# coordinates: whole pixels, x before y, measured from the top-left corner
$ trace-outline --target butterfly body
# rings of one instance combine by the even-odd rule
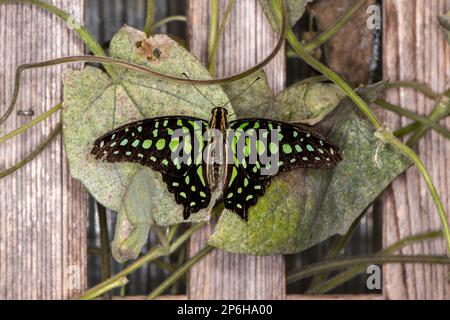
[[[160,172],[169,191],[174,194],[176,202],[184,207],[183,215],[186,220],[191,214],[208,207],[214,194],[218,194],[227,209],[235,212],[247,221],[249,208],[255,205],[270,184],[271,178],[278,174],[297,168],[329,168],[335,166],[341,159],[338,149],[327,139],[305,127],[274,120],[253,118],[236,120],[228,122],[226,108],[217,107],[212,110],[209,121],[193,117],[179,116],[159,117],[132,122],[111,131],[96,140],[91,152],[98,159],[103,159],[109,162],[136,162]]]

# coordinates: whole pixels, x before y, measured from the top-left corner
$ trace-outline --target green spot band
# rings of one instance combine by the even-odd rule
[[[125,146],[128,142],[128,139],[125,139],[121,141],[120,144],[121,146]]]
[[[306,147],[308,151],[313,152],[314,150],[314,148],[309,144],[307,144]]]

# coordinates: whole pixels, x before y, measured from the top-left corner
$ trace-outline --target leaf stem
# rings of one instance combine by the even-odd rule
[[[441,264],[450,265],[450,259],[446,256],[424,255],[387,255],[385,256],[373,255],[367,256],[357,256],[349,258],[339,259],[313,264],[306,267],[287,277],[287,282],[291,283],[310,276],[323,272],[337,270],[357,265],[385,264],[388,263],[410,263],[433,264]]]
[[[319,294],[323,293],[328,292],[333,289],[347,281],[351,279],[358,274],[364,271],[367,265],[360,265],[354,267],[339,274],[330,279],[329,280],[311,288],[306,293],[315,294]],[[406,246],[412,244],[428,240],[436,239],[443,236],[441,231],[431,231],[412,236],[406,237],[394,243],[378,253],[376,255],[385,255],[392,254]]]
[[[367,209],[363,211],[351,225],[344,236],[339,236],[333,244],[331,248],[327,253],[325,259],[326,261],[335,259],[344,247],[351,237],[358,226],[361,220],[364,216],[367,210]],[[315,287],[324,282],[328,276],[328,272],[323,274],[319,274],[314,277],[310,285],[310,289]],[[370,207],[371,203],[369,206]]]
[[[210,21],[209,39],[208,44],[208,69],[211,75],[214,75],[214,71],[213,50],[215,45],[217,32],[218,16],[218,1],[216,0],[211,0],[210,3],[211,6]]]
[[[147,16],[146,21],[144,27],[144,31],[147,37],[149,37],[152,33],[153,22],[154,10],[154,5],[153,0],[147,0]]]
[[[334,24],[311,41],[304,45],[304,49],[309,52],[319,47],[327,41],[337,33],[368,0],[360,0],[348,10],[340,17],[336,20]]]
[[[434,129],[437,132],[444,136],[445,138],[450,139],[450,131],[436,123],[432,120],[426,117],[418,115],[414,112],[395,105],[381,99],[376,99],[374,103],[385,109],[394,112],[398,114],[414,120],[429,127]]]
[[[107,221],[106,210],[104,206],[97,202],[97,209],[99,221],[100,233],[101,257],[102,281],[104,281],[111,276],[110,259],[110,249],[108,231]],[[111,300],[113,295],[109,292],[105,294],[105,299]]]
[[[153,28],[154,29],[156,29],[168,23],[176,21],[186,22],[186,17],[181,15],[176,15],[172,16],[166,17],[154,23]]]
[[[386,85],[386,89],[403,88],[408,88],[416,90],[420,92],[427,97],[432,99],[435,100],[440,97],[440,94],[433,91],[430,87],[425,84],[420,83],[413,81],[393,81],[395,82],[391,82]]]
[[[105,286],[99,289],[98,291],[90,293],[91,294],[81,296],[79,300],[90,300],[95,298],[107,292],[116,288],[125,286],[128,282],[127,278],[124,276],[122,276],[109,283]]]
[[[233,4],[233,0],[229,0],[225,11],[224,17],[220,25],[219,30],[217,33],[217,36],[214,36],[214,39],[210,38],[210,44],[208,62],[209,62],[208,66],[208,70],[209,70],[211,75],[214,75],[215,70],[215,66],[214,62],[215,58],[215,55],[219,46],[221,39],[225,30],[226,23],[229,17]],[[215,10],[217,15],[218,9],[217,11],[217,7]],[[213,11],[212,13],[214,14],[214,9],[212,9]],[[212,5],[212,7],[214,2],[213,0]]]
[[[43,142],[34,150],[22,160],[18,163],[2,172],[0,172],[0,179],[14,172],[22,167],[35,158],[61,131],[62,127],[61,123],[59,123],[55,128]]]
[[[450,98],[444,95],[438,98],[432,111],[428,117],[428,119],[434,123],[436,123],[442,119],[446,118],[450,113]],[[419,124],[415,132],[410,138],[407,142],[407,146],[413,146],[418,143],[418,142],[430,127],[425,124]]]
[[[211,252],[215,248],[211,246],[207,245],[196,254],[182,265],[156,288],[147,296],[147,300],[151,300],[154,299],[161,294],[172,285],[179,279],[188,272],[188,270],[200,260]]]
[[[62,103],[58,103],[57,105],[52,108],[26,124],[18,128],[2,137],[0,137],[0,144],[23,132],[44,120],[57,111],[61,109],[62,105]]]

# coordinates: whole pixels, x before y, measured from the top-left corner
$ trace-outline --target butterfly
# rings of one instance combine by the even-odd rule
[[[274,176],[296,168],[310,168],[319,169],[332,167],[342,160],[339,150],[331,141],[302,125],[267,119],[257,118],[239,119],[228,122],[228,113],[225,107],[216,107],[211,112],[210,121],[188,116],[165,116],[141,120],[123,125],[105,134],[96,140],[91,152],[96,158],[111,162],[135,162],[160,172],[169,192],[173,193],[177,204],[183,205],[183,215],[185,220],[192,214],[209,206],[213,192],[218,192],[226,208],[236,213],[247,222],[249,210],[264,194]]]

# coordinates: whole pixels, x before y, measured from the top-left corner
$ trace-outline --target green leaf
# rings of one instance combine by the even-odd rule
[[[142,168],[132,177],[124,196],[119,210],[114,237],[111,248],[112,254],[117,261],[122,262],[130,259],[134,259],[138,256],[147,240],[151,225],[153,224],[152,212],[159,207],[158,202],[150,200],[157,196],[152,181],[155,181],[155,172],[148,168]]]
[[[166,115],[187,115],[209,119],[211,106],[190,84],[179,84],[149,77],[120,67],[115,67],[119,75],[119,81],[115,83],[101,70],[93,67],[87,67],[79,71],[71,70],[64,75],[64,107],[63,111],[64,141],[72,176],[82,182],[96,199],[105,206],[116,211],[123,210],[126,192],[133,178],[142,166],[130,163],[108,163],[95,160],[90,152],[96,139],[108,131],[123,124],[140,119]],[[209,73],[194,56],[165,35],[155,35],[147,39],[144,33],[130,27],[123,27],[111,41],[110,56],[146,66],[162,73],[181,76],[184,71],[192,78],[209,79]],[[159,193],[155,194],[149,191],[150,200],[159,206],[153,206],[152,216],[157,224],[166,225],[183,222],[182,205],[176,205],[173,195],[168,192],[159,172],[151,176],[152,181],[148,185]],[[218,106],[229,100],[220,86],[203,86],[199,88]],[[200,221],[209,218],[209,210],[205,209],[191,216],[190,221]],[[128,216],[128,221],[134,221]]]
[[[233,108],[239,117],[259,117],[282,120],[289,122],[297,122],[309,125],[314,125],[320,121],[337,106],[345,94],[339,87],[334,84],[329,83],[311,82],[301,82],[291,85],[276,96],[274,96],[268,84],[264,71],[260,71],[256,73],[238,81],[223,86],[224,90],[230,98],[237,96],[240,93],[259,77],[260,79],[253,84],[247,91],[232,101]]]
[[[276,177],[264,196],[259,199],[257,205],[250,209],[248,224],[244,222],[234,213],[227,211],[222,214],[215,231],[209,240],[209,244],[228,251],[256,255],[269,255],[298,252],[306,249],[337,233],[343,234],[364,209],[378,196],[395,177],[406,169],[411,164],[405,157],[389,146],[381,147],[373,129],[369,123],[358,116],[354,106],[347,97],[321,124],[322,131],[330,132],[326,135],[340,147],[344,160],[333,170],[306,170],[298,169]],[[373,101],[383,88],[384,83],[364,89],[361,93],[367,102]],[[279,110],[276,102],[273,108]]]
[[[444,31],[447,37],[449,43],[450,45],[450,12],[445,13],[447,14],[438,17],[438,20]]]
[[[296,23],[304,14],[306,5],[314,0],[284,0],[287,14],[287,22],[290,27],[293,27]],[[273,2],[278,0],[258,0],[263,10],[271,25],[274,30],[279,31],[279,26],[277,23],[276,16],[273,10]]]

